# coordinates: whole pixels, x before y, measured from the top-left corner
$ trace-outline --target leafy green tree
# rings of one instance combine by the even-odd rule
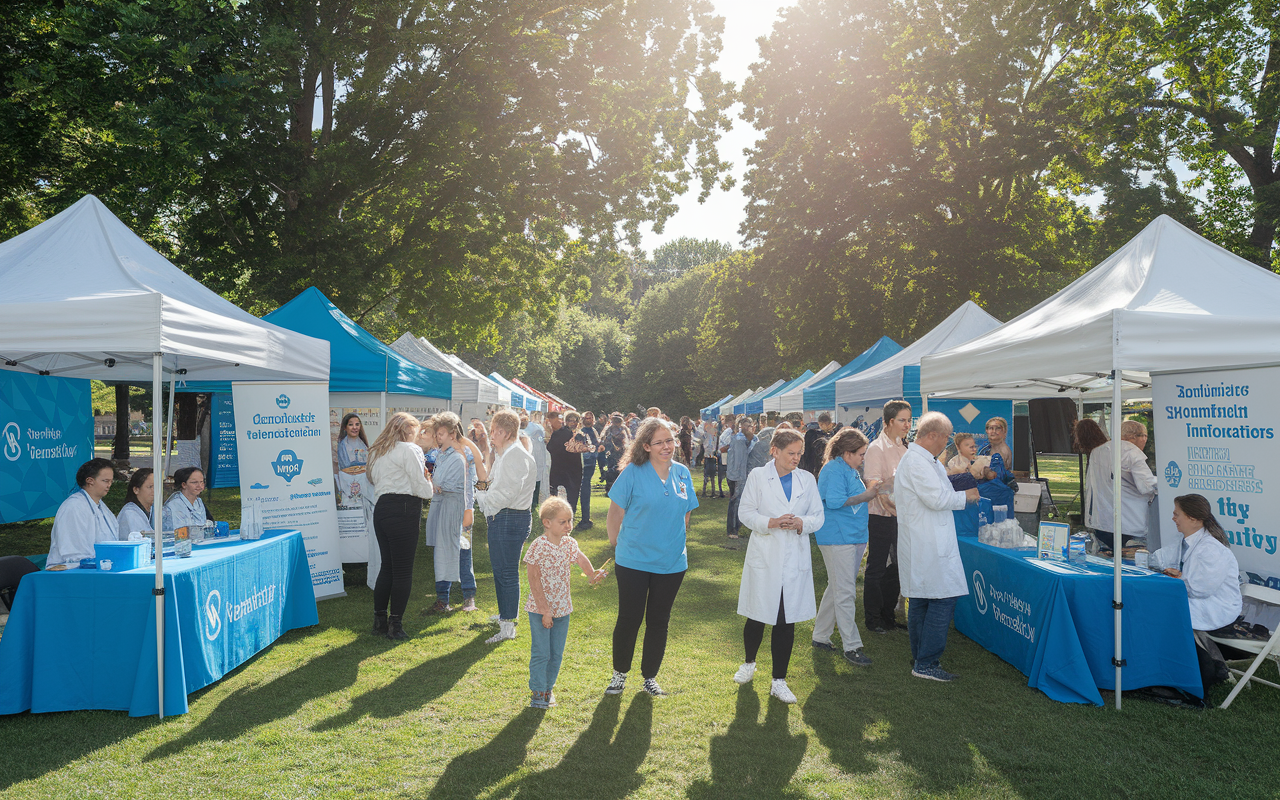
[[[694,267],[717,262],[729,256],[734,250],[732,245],[709,239],[697,239],[690,237],[680,237],[655,249],[652,259],[647,261],[637,260],[631,266],[632,299],[636,302],[649,289],[665,281],[676,279]]]
[[[674,418],[690,413],[719,397],[703,399],[699,392],[700,379],[691,363],[698,346],[698,335],[707,305],[706,291],[711,277],[711,266],[694,267],[677,279],[652,287],[641,299],[627,325],[626,332],[630,337],[623,366],[623,383],[626,395],[620,410],[625,411],[636,404],[659,406]]]
[[[745,253],[736,253],[730,257],[710,266],[711,273],[705,289],[706,307],[695,338],[696,347],[689,360],[695,377],[690,386],[691,397],[704,398],[703,406],[728,393],[770,384],[783,377],[785,347],[777,338],[778,325],[777,304],[764,293],[759,258]]]

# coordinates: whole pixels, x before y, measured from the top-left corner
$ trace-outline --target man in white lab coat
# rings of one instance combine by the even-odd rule
[[[938,457],[945,452],[953,427],[945,415],[931,411],[920,418],[916,438],[900,461],[895,478],[895,501],[898,513],[898,568],[902,594],[909,599],[908,626],[913,662],[912,676],[945,682],[954,681],[958,676],[941,669],[940,662],[957,599],[969,593],[959,552],[952,512],[978,500],[977,488],[961,492],[954,490]]]

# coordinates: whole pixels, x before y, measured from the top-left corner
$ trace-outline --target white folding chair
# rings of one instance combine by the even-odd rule
[[[1229,707],[1238,694],[1251,680],[1280,690],[1280,685],[1254,676],[1257,670],[1268,658],[1280,665],[1280,626],[1278,626],[1267,642],[1216,637],[1209,636],[1216,643],[1254,654],[1253,661],[1244,672],[1229,666],[1229,671],[1235,676],[1239,677],[1233,689],[1220,707],[1224,709]],[[1246,584],[1241,587],[1242,596],[1264,604],[1280,607],[1280,591],[1252,584]]]

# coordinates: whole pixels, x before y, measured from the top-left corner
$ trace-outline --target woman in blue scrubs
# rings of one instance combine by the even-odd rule
[[[691,511],[699,505],[688,468],[673,460],[677,444],[671,429],[662,419],[649,418],[639,427],[623,468],[609,492],[610,504],[607,520],[608,539],[614,546],[619,597],[618,616],[613,635],[613,674],[605,694],[621,694],[632,663],[640,625],[647,623],[641,662],[644,690],[653,696],[666,695],[656,681],[665,651],[671,609],[687,568],[686,535]]]

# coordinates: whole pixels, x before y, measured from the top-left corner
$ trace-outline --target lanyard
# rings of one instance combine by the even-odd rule
[[[107,524],[100,505],[94,502],[87,492],[81,489],[82,495],[93,511],[95,519],[95,525],[101,524],[104,531],[110,531],[110,525]]]
[[[1190,559],[1191,554],[1204,542],[1203,538],[1193,545],[1187,548],[1184,554],[1180,554],[1180,559],[1179,570],[1185,572],[1185,565]]]

